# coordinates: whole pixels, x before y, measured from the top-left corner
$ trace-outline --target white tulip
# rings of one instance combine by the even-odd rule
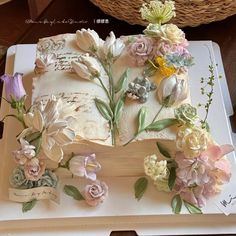
[[[109,57],[110,56],[115,58],[119,56],[123,50],[125,46],[125,45],[121,39],[116,39],[115,34],[111,31],[109,36],[107,37],[103,46],[103,51],[104,55]]]
[[[90,51],[95,50],[95,51],[103,44],[103,40],[99,38],[98,34],[93,30],[87,29],[89,30],[83,29],[76,31],[76,38],[78,47],[83,50],[87,52]]]
[[[78,60],[78,62],[72,62],[72,67],[75,71],[81,78],[88,79],[92,79],[99,76],[101,72],[101,67],[97,60],[93,57],[89,56],[89,54],[84,54],[86,55],[81,55]]]
[[[176,105],[182,101],[187,98],[188,90],[188,88],[186,80],[177,78],[176,75],[174,75],[166,78],[161,81],[161,82],[157,92],[158,98],[161,104],[166,106],[169,107],[169,106]]]

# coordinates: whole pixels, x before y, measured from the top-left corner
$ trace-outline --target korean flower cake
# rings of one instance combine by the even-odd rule
[[[196,108],[191,106],[191,97],[188,84],[188,68],[193,65],[193,59],[187,48],[188,43],[182,30],[175,25],[167,22],[175,15],[173,0],[162,3],[158,1],[151,1],[149,5],[144,4],[140,11],[143,18],[150,23],[146,28],[143,34],[132,36],[122,36],[117,39],[112,31],[104,41],[94,30],[86,29],[77,30],[76,34],[66,34],[40,39],[37,45],[35,68],[35,76],[33,80],[32,105],[29,111],[24,110],[24,102],[25,94],[14,96],[15,89],[8,91],[8,99],[17,111],[17,119],[22,122],[24,129],[18,137],[21,147],[13,153],[19,166],[15,171],[11,180],[11,185],[15,188],[27,189],[43,186],[37,183],[47,175],[51,179],[49,187],[55,187],[55,170],[59,168],[67,168],[73,175],[85,178],[93,182],[85,187],[83,196],[89,205],[95,206],[103,201],[107,195],[108,189],[105,183],[97,180],[97,176],[142,176],[146,174],[154,183],[159,191],[176,191],[174,201],[184,201],[197,207],[203,206],[208,198],[218,192],[221,185],[230,180],[230,167],[225,155],[234,149],[229,145],[217,146],[209,133],[206,117],[202,120],[198,117]],[[209,100],[206,106],[207,115],[211,103],[214,75],[207,83],[212,90],[208,94]],[[136,181],[135,188],[143,187],[148,179],[144,177]],[[8,81],[15,81],[21,75],[17,74],[13,77],[1,77],[8,84],[12,84]],[[19,184],[14,177],[19,174],[25,178],[24,185]],[[138,193],[134,195],[139,199]]]

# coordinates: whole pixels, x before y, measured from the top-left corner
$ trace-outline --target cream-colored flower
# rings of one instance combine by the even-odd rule
[[[72,67],[76,73],[78,75],[82,78],[85,79],[90,80],[100,76],[101,71],[101,67],[97,60],[93,57],[89,56],[89,54],[84,54],[86,55],[81,55],[76,62],[74,61],[71,62]]]
[[[157,0],[155,1],[150,1],[150,3],[148,5],[147,3],[143,4],[140,10],[142,19],[146,20],[151,23],[156,24],[162,24],[168,22],[171,18],[176,16],[175,11],[175,2],[173,1],[165,1],[163,4],[161,1]]]
[[[93,30],[87,29],[76,30],[76,42],[79,48],[87,52],[90,51],[96,50],[103,44],[103,40],[99,38],[98,34]]]
[[[25,124],[30,128],[25,129],[19,137],[21,138],[25,135],[31,134],[35,132],[40,132],[42,137],[42,142],[41,146],[44,153],[48,158],[56,162],[60,162],[63,157],[63,146],[69,144],[74,140],[75,136],[75,132],[72,124],[75,120],[74,115],[75,106],[62,101],[61,99],[56,99],[56,97],[52,96],[45,106],[42,108],[41,104],[36,105],[31,112],[27,113],[24,117]]]
[[[184,32],[175,25],[173,24],[166,24],[162,26],[161,25],[160,31],[160,35],[159,33],[160,38],[170,43],[171,44],[180,44],[184,42],[185,40],[185,36]]]
[[[122,52],[125,46],[124,42],[120,39],[116,39],[115,35],[113,31],[111,31],[109,36],[106,39],[103,46],[102,50],[105,57],[111,57],[115,58],[119,56]]]
[[[56,56],[53,52],[52,54],[45,54],[41,55],[36,59],[35,64],[35,72],[38,73],[43,73],[48,71],[51,64],[52,66],[53,62],[54,64],[56,60]]]
[[[168,179],[156,179],[158,180],[154,181],[154,185],[155,185],[158,191],[170,192],[170,189],[168,183]]]
[[[207,149],[210,138],[208,133],[204,130],[200,128],[196,127],[181,126],[178,131],[177,133],[176,140],[176,146],[178,150],[184,152],[185,156],[189,158],[193,158],[199,156],[203,151]]]
[[[168,107],[170,106],[179,104],[182,101],[187,98],[188,91],[187,86],[186,80],[182,79],[178,79],[174,74],[173,76],[166,78],[162,80],[159,87],[158,88],[158,92],[157,92],[160,103]]]

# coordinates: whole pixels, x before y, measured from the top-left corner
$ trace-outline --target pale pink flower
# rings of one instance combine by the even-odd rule
[[[89,185],[86,185],[84,190],[83,193],[85,200],[86,201],[88,205],[92,206],[96,206],[100,204],[104,201],[108,194],[108,186],[103,182],[97,181]]]
[[[24,166],[24,173],[27,180],[36,181],[38,181],[42,176],[44,174],[46,165],[44,161],[39,159],[35,157],[27,161]]]
[[[154,43],[152,39],[148,37],[139,35],[135,38],[134,42],[130,43],[128,47],[128,52],[135,66],[143,66],[148,59],[152,59],[153,55],[153,49]]]
[[[101,169],[101,165],[96,161],[96,155],[94,154],[90,154],[92,155],[82,156],[74,156],[69,162],[69,169],[72,173],[73,175],[77,176],[84,177],[93,181],[97,180],[96,179],[96,173]]]

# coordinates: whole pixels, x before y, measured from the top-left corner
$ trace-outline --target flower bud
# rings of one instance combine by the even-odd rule
[[[98,34],[93,30],[87,29],[89,30],[83,29],[76,31],[76,38],[78,47],[84,51],[89,52],[87,51],[95,50],[95,51],[102,45],[103,41],[103,40],[99,38]]]
[[[5,91],[6,99],[10,102],[20,102],[22,99],[26,94],[25,90],[23,86],[22,79],[22,75],[24,74],[19,73],[15,73],[14,76],[5,75],[1,76],[1,80],[5,83]]]
[[[177,78],[174,74],[173,76],[163,79],[161,82],[157,92],[158,98],[161,104],[167,107],[169,107],[173,105],[176,105],[182,101],[187,98],[188,90],[186,81],[183,79],[177,79]]]

